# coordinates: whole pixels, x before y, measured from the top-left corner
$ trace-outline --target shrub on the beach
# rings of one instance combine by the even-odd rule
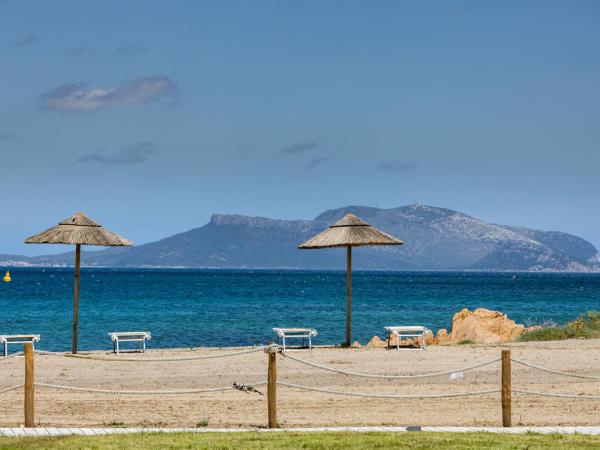
[[[600,326],[600,311],[589,311],[587,314],[589,321],[590,321],[594,324]]]
[[[470,345],[476,343],[472,340],[469,339],[465,339],[458,342],[457,345]]]
[[[563,340],[573,338],[575,337],[573,333],[567,327],[563,326],[555,326],[553,327],[543,328],[527,331],[520,336],[519,340],[523,342],[534,341],[540,341]]]
[[[560,340],[579,338],[589,339],[600,338],[600,311],[590,311],[563,326],[556,326],[544,327],[524,332],[519,339],[521,341],[537,341]]]

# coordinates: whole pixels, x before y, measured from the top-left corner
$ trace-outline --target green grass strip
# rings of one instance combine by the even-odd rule
[[[600,436],[574,435],[555,435],[527,434],[516,435],[485,433],[442,433],[422,432],[376,433],[339,432],[299,433],[288,432],[276,433],[249,432],[245,433],[155,433],[91,436],[0,438],[0,449],[67,449],[71,450],[84,449],[112,450],[121,449],[306,449],[449,449],[455,450],[468,449],[596,449],[600,448]]]

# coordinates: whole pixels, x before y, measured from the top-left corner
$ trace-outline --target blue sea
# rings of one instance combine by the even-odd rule
[[[153,335],[148,347],[236,346],[267,343],[274,338],[272,327],[310,326],[319,330],[317,344],[334,344],[344,341],[345,325],[345,272],[220,270],[153,270],[83,269],[81,276],[80,311],[80,349],[108,349],[112,346],[106,334],[110,331],[149,330]],[[521,323],[537,323],[549,320],[562,323],[592,309],[600,310],[600,274],[400,272],[357,272],[353,275],[353,337],[363,343],[376,334],[383,335],[385,325],[420,324],[435,330],[450,327],[452,315],[461,309],[483,307],[501,311]],[[71,336],[73,271],[69,269],[11,269],[13,282],[0,284],[0,334],[34,333],[43,335],[38,348],[63,352],[70,348]]]

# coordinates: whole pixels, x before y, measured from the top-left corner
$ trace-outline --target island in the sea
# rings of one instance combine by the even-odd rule
[[[563,232],[538,230],[515,226],[491,224],[455,210],[416,204],[389,209],[360,206],[350,206],[326,211],[313,220],[282,220],[226,214],[216,214],[203,226],[153,242],[129,248],[111,248],[106,250],[86,252],[82,260],[84,266],[107,267],[178,267],[201,268],[294,269],[341,269],[339,250],[303,251],[297,249],[297,245],[350,212],[382,230],[402,239],[406,245],[386,248],[358,248],[354,268],[368,270],[515,271],[600,272],[600,254],[595,246],[582,238]],[[12,255],[0,255],[0,266],[70,266],[73,262],[72,252],[64,254],[32,257]]]

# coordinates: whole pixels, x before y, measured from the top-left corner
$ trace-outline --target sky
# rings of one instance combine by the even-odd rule
[[[57,248],[26,246],[22,241],[80,210],[140,245],[205,224],[213,213],[233,213],[287,219],[311,219],[325,210],[351,204],[389,208],[418,203],[459,210],[486,221],[568,232],[586,238],[600,248],[600,1],[327,1],[105,1],[101,2],[0,0],[0,253],[31,255],[56,252]]]

